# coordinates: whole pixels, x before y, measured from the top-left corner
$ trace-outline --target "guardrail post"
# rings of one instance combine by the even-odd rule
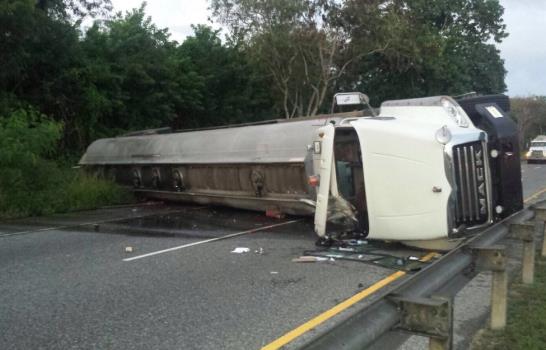
[[[541,255],[542,257],[546,257],[546,208],[544,208],[536,207],[535,209],[534,207],[535,213],[535,217],[537,221],[543,224],[544,224],[542,231],[542,244]]]
[[[521,240],[523,244],[522,261],[522,282],[525,284],[532,284],[534,280],[535,249],[534,237],[535,231],[535,225],[527,223],[522,223],[518,224],[510,224],[510,237]]]
[[[402,330],[423,336],[429,337],[429,350],[452,350],[453,328],[453,306],[452,299],[439,296],[432,296],[431,298],[411,297],[399,296],[395,295],[388,298],[395,302],[401,312],[401,318],[398,328]]]
[[[490,329],[497,330],[504,329],[506,325],[507,313],[507,274],[506,269],[502,271],[493,271],[492,274],[491,306],[491,310]]]
[[[492,271],[491,301],[490,328],[494,330],[504,329],[506,325],[507,295],[507,284],[506,259],[504,246],[493,246],[487,247],[473,248],[475,253],[475,262],[476,266],[479,270]]]

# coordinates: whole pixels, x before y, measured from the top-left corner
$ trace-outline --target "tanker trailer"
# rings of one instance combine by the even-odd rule
[[[436,246],[465,236],[521,209],[522,205],[521,175],[515,125],[497,103],[508,98],[500,96],[482,97],[457,101],[448,95],[415,99],[382,102],[379,115],[362,111],[351,112],[199,130],[154,133],[150,132],[97,140],[89,146],[80,163],[86,170],[115,180],[147,198],[229,206],[244,209],[262,211],[273,209],[292,215],[314,215],[316,232],[320,238],[327,238],[333,233],[326,230],[327,222],[342,222],[344,229],[358,231],[372,239],[403,241],[411,245]],[[360,93],[358,99],[368,102]]]

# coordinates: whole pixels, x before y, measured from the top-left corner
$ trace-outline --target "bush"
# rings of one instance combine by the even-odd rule
[[[6,116],[0,116],[0,218],[6,218],[47,214],[64,211],[91,208],[112,203],[117,203],[129,200],[129,194],[112,182],[102,180],[80,173],[73,169],[62,169],[53,161],[48,159],[53,153],[61,136],[62,124],[50,120],[31,108],[14,110]]]
[[[111,204],[133,202],[133,197],[131,193],[118,185],[111,181],[97,178],[97,177],[78,172],[67,184],[66,189],[64,207],[62,211],[80,209],[89,209]]]

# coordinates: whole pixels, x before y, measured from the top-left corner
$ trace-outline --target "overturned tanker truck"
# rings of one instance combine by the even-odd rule
[[[340,228],[361,233],[372,239],[403,241],[412,245],[436,248],[459,241],[479,229],[520,210],[523,206],[520,162],[516,126],[508,116],[509,100],[503,95],[457,98],[442,96],[382,102],[378,115],[373,109],[286,120],[274,120],[257,123],[187,131],[151,130],[98,140],[90,145],[79,164],[90,172],[113,179],[147,198],[218,205],[261,211],[274,210],[295,215],[314,215],[315,231],[323,240],[333,236]],[[342,93],[334,96],[334,105],[362,104],[369,107],[367,97],[359,93]]]

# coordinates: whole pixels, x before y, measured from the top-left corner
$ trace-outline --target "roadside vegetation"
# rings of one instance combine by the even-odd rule
[[[54,154],[62,132],[62,124],[52,121],[32,108],[28,107],[16,110],[0,119],[0,219],[35,215],[39,215],[65,211],[92,208],[111,203],[118,203],[130,201],[131,197],[129,193],[113,183],[90,176],[68,166],[62,166],[59,160],[55,161],[48,158]]]
[[[502,350],[506,349],[517,350],[542,350],[546,348],[546,258],[537,258],[535,268],[535,281],[533,285],[528,286],[518,282],[513,283],[509,288],[509,293],[507,327],[502,331],[495,331],[487,330],[479,334],[474,341],[473,346],[474,349],[493,350]]]
[[[0,141],[0,216],[35,215],[119,201],[124,195],[113,184],[76,174],[71,168],[92,140],[135,130],[169,126],[175,129],[202,127],[277,118],[290,118],[328,112],[334,92],[359,90],[368,94],[374,106],[387,99],[418,97],[443,94],[456,95],[472,91],[487,94],[505,92],[505,70],[496,45],[508,35],[502,20],[503,9],[497,0],[417,0],[413,1],[357,0],[209,0],[212,19],[226,29],[224,34],[205,25],[194,26],[192,34],[180,42],[172,39],[168,29],[158,28],[146,14],[146,3],[125,13],[115,12],[109,0],[0,0],[0,123],[3,133],[16,132],[15,142]]]

